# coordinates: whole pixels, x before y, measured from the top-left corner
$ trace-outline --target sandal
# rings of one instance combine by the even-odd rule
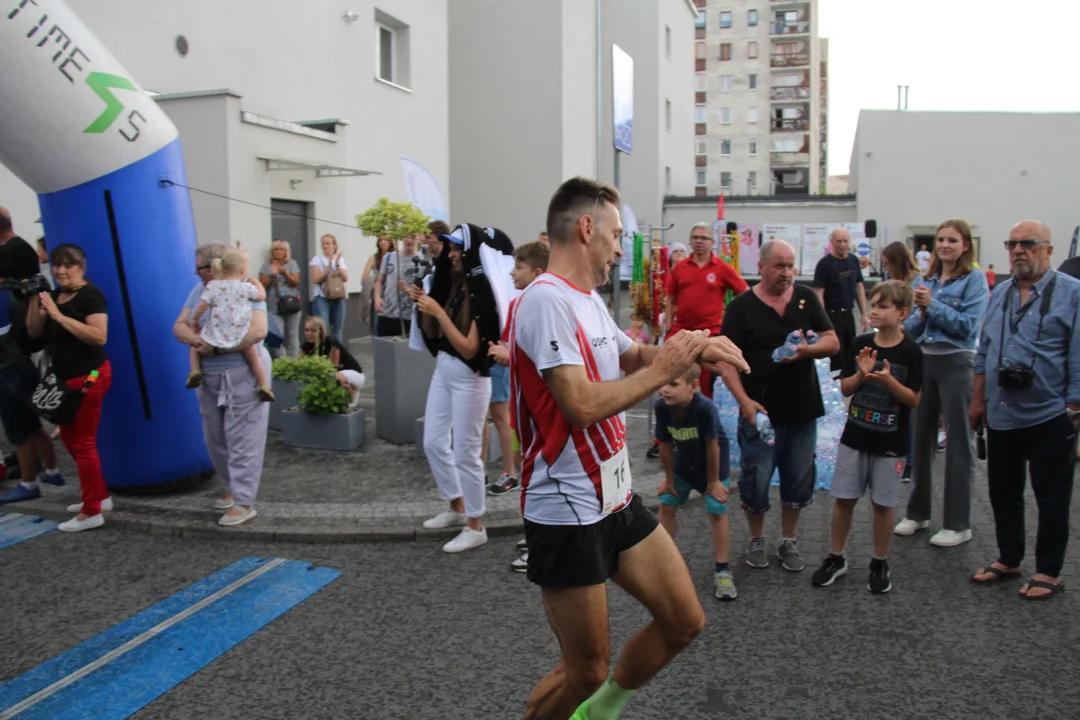
[[[991,564],[986,567],[979,570],[970,578],[971,582],[978,584],[991,584],[1002,580],[1020,578],[1023,572],[1018,568],[1014,570],[1005,570],[995,567]],[[994,577],[987,579],[979,580],[976,576],[990,574]]]
[[[1032,578],[1027,583],[1029,592],[1031,588],[1040,588],[1049,590],[1048,594],[1033,596],[1021,592],[1021,596],[1025,599],[1035,601],[1046,600],[1056,595],[1065,590],[1064,582],[1060,581],[1056,584]]]

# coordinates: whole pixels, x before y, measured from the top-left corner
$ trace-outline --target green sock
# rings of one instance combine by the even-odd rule
[[[601,687],[588,701],[588,720],[617,720],[623,707],[637,691],[624,689],[617,684],[613,678],[609,678]]]

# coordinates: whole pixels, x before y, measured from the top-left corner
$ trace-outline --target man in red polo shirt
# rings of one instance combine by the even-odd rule
[[[724,311],[726,292],[730,290],[737,294],[746,291],[749,286],[732,266],[717,257],[712,251],[714,243],[711,227],[705,223],[699,223],[692,226],[690,238],[692,254],[669,271],[666,289],[665,308],[666,338],[682,330],[709,330],[712,336],[719,336]],[[701,392],[712,400],[713,391],[711,372],[703,369],[701,379]]]

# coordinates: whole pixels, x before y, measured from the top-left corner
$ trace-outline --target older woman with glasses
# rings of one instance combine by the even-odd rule
[[[197,390],[203,424],[204,438],[214,471],[226,484],[225,494],[214,502],[214,508],[228,512],[218,520],[221,525],[238,525],[256,516],[254,505],[261,478],[270,405],[260,400],[257,393],[257,380],[241,354],[242,349],[261,343],[267,333],[266,302],[253,302],[250,328],[240,344],[228,350],[210,347],[191,326],[190,318],[207,284],[213,279],[211,262],[226,255],[227,246],[220,243],[200,246],[196,251],[195,271],[199,281],[193,289],[174,325],[174,335],[180,342],[195,347],[201,357],[202,381]],[[265,349],[260,348],[259,357],[269,376],[271,359]]]
[[[968,409],[972,399],[976,342],[982,319],[988,304],[988,287],[982,271],[974,267],[974,250],[971,226],[963,219],[949,219],[937,228],[933,255],[925,275],[915,282],[915,308],[904,324],[905,333],[917,342],[923,351],[923,389],[915,415],[912,467],[914,484],[905,517],[895,528],[896,535],[908,536],[929,526],[932,502],[932,466],[939,424],[943,419],[946,430],[943,527],[929,540],[934,546],[949,547],[968,542],[972,537],[970,526],[971,490],[974,479],[974,436],[968,420]]]

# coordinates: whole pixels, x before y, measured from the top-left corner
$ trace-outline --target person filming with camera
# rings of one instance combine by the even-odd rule
[[[999,558],[973,575],[974,582],[989,584],[1020,577],[1025,550],[1024,489],[1028,471],[1038,508],[1035,573],[1021,588],[1019,594],[1029,600],[1045,600],[1065,589],[1060,577],[1069,533],[1069,515],[1076,451],[1077,424],[1080,417],[1080,334],[1077,329],[1080,281],[1051,269],[1051,232],[1043,222],[1023,221],[1013,228],[1006,242],[1013,278],[995,289],[983,326],[974,365],[974,385],[969,417],[973,428],[981,435],[984,425],[987,429],[989,496],[994,515]]]

